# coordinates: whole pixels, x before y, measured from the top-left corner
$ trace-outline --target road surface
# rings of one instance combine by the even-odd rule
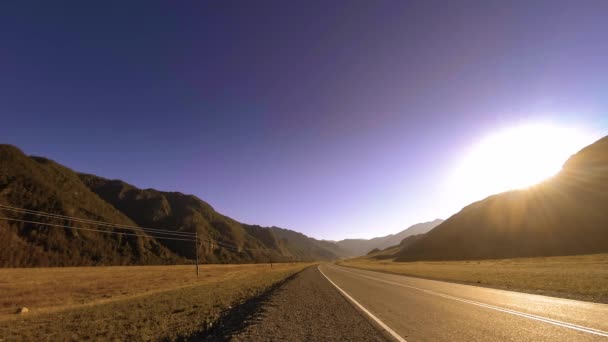
[[[459,284],[415,278],[343,267],[331,264],[324,264],[318,268],[330,282],[361,311],[396,340],[405,341],[608,341],[608,305],[584,302]]]

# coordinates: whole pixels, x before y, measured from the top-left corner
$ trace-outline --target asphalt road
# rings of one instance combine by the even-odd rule
[[[608,341],[608,305],[584,302],[473,286],[394,275],[326,264],[319,266],[320,271],[352,301],[355,301],[360,310],[379,326],[383,326],[396,340],[417,341]]]

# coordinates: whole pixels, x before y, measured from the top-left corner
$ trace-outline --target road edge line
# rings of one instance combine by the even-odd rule
[[[318,265],[317,268],[320,273],[338,290],[340,294],[353,304],[361,311],[367,315],[370,319],[378,325],[387,333],[394,339],[399,342],[408,342],[394,331],[387,326],[387,325],[374,315],[362,305],[349,295],[342,289],[330,279],[324,273],[320,268],[320,265]]]
[[[338,268],[340,271],[353,274],[357,276],[366,278],[381,282],[395,285],[420,291],[429,294],[474,305],[497,311],[514,315],[566,328],[579,331],[590,334],[598,335],[604,337],[608,337],[608,332],[593,328],[583,326],[533,314],[523,312],[494,305],[467,299],[442,293],[413,286],[377,278],[372,277],[354,272],[345,270]],[[363,270],[368,272],[383,273],[369,270]]]

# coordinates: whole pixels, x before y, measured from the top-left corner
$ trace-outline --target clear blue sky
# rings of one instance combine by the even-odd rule
[[[196,194],[223,213],[244,222],[290,228],[320,238],[370,237],[393,233],[419,221],[445,218],[467,203],[441,201],[447,170],[478,138],[500,127],[536,119],[587,126],[608,133],[608,2],[604,1],[256,1],[218,1],[4,1],[0,7],[0,142],[14,144],[29,154],[46,156],[79,171],[125,180],[133,185]]]

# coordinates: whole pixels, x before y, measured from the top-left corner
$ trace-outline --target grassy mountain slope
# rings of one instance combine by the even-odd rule
[[[64,266],[106,264],[116,265],[137,263],[144,264],[160,264],[176,262],[180,259],[155,240],[140,232],[135,236],[119,235],[17,222],[1,219],[0,224],[0,267],[48,266]],[[80,180],[76,173],[52,161],[43,158],[27,156],[17,148],[7,145],[0,145],[0,204],[57,214],[111,222],[134,226],[134,222],[89,190]],[[30,214],[22,214],[0,209],[0,216],[4,217],[62,225],[71,224],[67,220],[45,218]],[[103,228],[107,230],[123,231],[125,230]],[[73,226],[82,226],[74,222]]]
[[[524,190],[512,191],[492,196],[468,206],[428,233],[423,238],[400,251],[397,261],[431,260],[457,260],[586,254],[608,252],[608,136],[580,151],[568,160],[559,174],[540,184]]]
[[[196,232],[201,236],[218,242],[206,241],[199,246],[199,257],[205,262],[297,261],[324,260],[335,259],[337,255],[317,243],[317,241],[297,232],[274,227],[268,228],[240,223],[215,211],[210,205],[195,196],[174,192],[164,192],[151,189],[140,189],[119,180],[109,180],[91,175],[81,174],[80,177],[86,185],[103,199],[114,206],[139,225],[152,228],[172,229],[185,232]],[[194,257],[192,244],[188,242],[173,241],[161,242],[174,252],[188,258]]]
[[[280,240],[282,245],[286,247],[288,253],[297,259],[305,258],[311,253],[318,256],[322,259],[335,259],[336,257],[343,256],[345,252],[338,246],[334,243],[310,238],[300,233],[294,231],[276,227],[271,227],[273,234]]]
[[[411,235],[403,239],[399,244],[387,247],[381,250],[377,248],[372,250],[365,255],[357,258],[349,259],[350,260],[365,260],[369,261],[386,260],[390,260],[394,259],[399,256],[401,251],[405,248],[407,248],[423,238],[424,238],[425,234],[419,234],[415,235]]]
[[[229,263],[280,261],[326,260],[338,258],[339,248],[307,237],[301,234],[287,230],[242,224],[215,211],[210,205],[196,197],[175,192],[163,192],[152,189],[142,190],[118,180],[109,180],[92,175],[79,174],[48,159],[37,157],[29,157],[15,147],[8,145],[0,145],[0,204],[15,207],[124,225],[173,230],[179,232],[197,232],[203,238],[199,243],[199,259],[203,262]],[[149,234],[139,231],[136,236],[108,234],[98,232],[11,221],[0,219],[0,267],[151,264],[183,263],[195,258],[195,246],[193,242],[158,239]],[[22,214],[1,209],[0,217],[13,218],[68,226],[134,233],[131,229],[121,229],[71,222],[65,219],[46,218],[30,214]]]
[[[413,225],[398,233],[370,239],[347,239],[335,242],[336,244],[344,250],[347,256],[360,256],[365,255],[372,250],[377,248],[381,250],[400,244],[402,240],[410,236],[426,233],[444,221],[440,219],[436,219],[436,220]]]

